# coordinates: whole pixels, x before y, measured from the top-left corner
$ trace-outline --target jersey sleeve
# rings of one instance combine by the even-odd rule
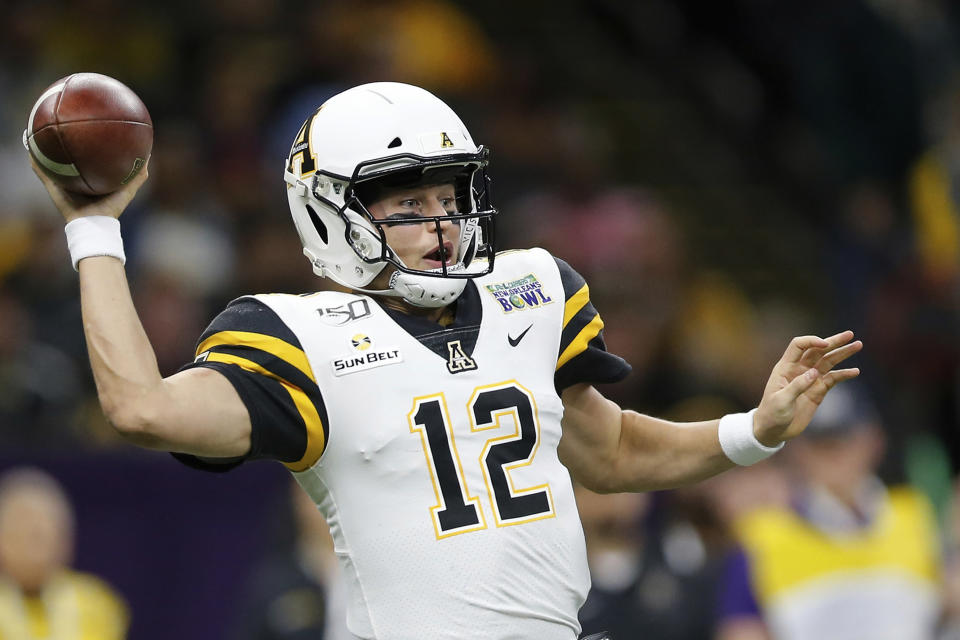
[[[590,300],[589,288],[583,277],[561,259],[555,258],[563,285],[565,301],[562,328],[555,378],[555,385],[558,393],[570,386],[580,383],[610,383],[622,380],[630,373],[631,367],[624,359],[607,351],[603,338],[603,322],[598,312]]]
[[[234,467],[245,459],[272,459],[280,461],[293,471],[301,471],[310,467],[322,454],[328,437],[327,416],[322,396],[307,358],[298,339],[275,312],[256,298],[246,297],[234,301],[216,317],[200,337],[195,360],[183,369],[199,367],[215,369],[231,382],[248,410],[252,427],[250,452],[242,459],[214,460],[181,454],[174,454],[180,461],[197,468],[219,471]]]

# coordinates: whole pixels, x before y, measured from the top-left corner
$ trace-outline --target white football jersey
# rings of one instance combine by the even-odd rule
[[[499,254],[493,274],[469,282],[449,326],[385,309],[369,296],[332,292],[304,295],[261,295],[235,301],[202,336],[196,365],[217,368],[233,382],[251,413],[253,429],[251,456],[284,461],[328,520],[348,589],[347,627],[359,638],[502,639],[574,640],[580,631],[577,614],[590,586],[584,541],[569,474],[557,457],[563,409],[558,390],[577,382],[606,382],[622,378],[630,367],[603,349],[600,321],[582,277],[541,249]]]

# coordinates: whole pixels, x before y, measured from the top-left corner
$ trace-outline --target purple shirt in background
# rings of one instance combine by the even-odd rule
[[[724,564],[721,580],[721,587],[717,603],[718,609],[717,616],[718,622],[739,617],[760,617],[760,610],[751,586],[749,561],[744,551],[739,548],[729,554]]]

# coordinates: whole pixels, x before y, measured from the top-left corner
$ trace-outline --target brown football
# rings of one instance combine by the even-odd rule
[[[87,195],[104,195],[115,191],[134,177],[149,159],[153,142],[153,124],[146,106],[132,90],[114,78],[96,73],[75,73],[57,81],[44,91],[33,107],[23,138],[24,144],[43,170],[66,190]]]

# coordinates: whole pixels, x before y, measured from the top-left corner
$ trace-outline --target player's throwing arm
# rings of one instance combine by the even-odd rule
[[[118,219],[148,177],[147,164],[153,141],[152,122],[145,106],[131,90],[114,79],[97,74],[73,74],[54,83],[41,95],[30,114],[24,140],[34,170],[67,223],[66,232],[73,265],[79,272],[84,330],[100,403],[111,423],[122,434],[141,446],[213,456],[243,455],[249,447],[249,417],[233,387],[221,376],[208,370],[189,371],[163,380],[132,301],[124,270],[125,258]]]

